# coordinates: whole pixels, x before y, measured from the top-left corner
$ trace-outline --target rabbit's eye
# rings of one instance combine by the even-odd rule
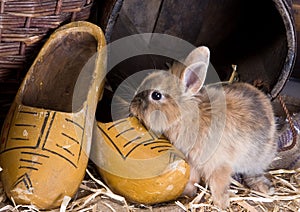
[[[151,97],[152,99],[157,101],[162,99],[162,94],[160,92],[154,91],[153,91],[151,95]]]

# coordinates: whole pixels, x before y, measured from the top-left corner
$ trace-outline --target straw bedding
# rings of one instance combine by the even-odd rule
[[[126,202],[125,198],[113,193],[99,180],[93,177],[89,171],[87,170],[88,179],[84,180],[82,183],[75,199],[69,202],[67,201],[63,203],[60,209],[52,210],[53,211],[99,211],[220,211],[212,204],[211,195],[209,189],[200,185],[196,185],[199,189],[198,195],[193,199],[181,198],[172,202],[149,206],[134,204]],[[275,187],[275,195],[269,196],[249,189],[233,179],[230,189],[231,195],[230,201],[231,203],[227,211],[299,211],[300,205],[300,169],[292,170],[281,170],[275,170],[268,173]],[[7,200],[1,188],[1,193],[0,197],[1,203],[0,211],[40,211],[33,206],[14,205]]]

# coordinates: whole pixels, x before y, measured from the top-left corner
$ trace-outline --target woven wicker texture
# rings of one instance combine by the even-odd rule
[[[89,18],[93,0],[0,0],[0,127],[20,84],[23,77],[27,71],[45,40],[46,37],[58,27],[63,24],[73,21],[85,20]]]

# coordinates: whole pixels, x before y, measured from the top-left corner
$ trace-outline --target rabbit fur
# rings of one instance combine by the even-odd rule
[[[231,180],[231,176],[235,173],[242,173],[248,186],[259,191],[271,193],[272,189],[271,183],[264,175],[265,171],[276,155],[276,144],[275,140],[276,132],[274,115],[270,100],[265,94],[250,84],[244,83],[209,85],[203,87],[209,63],[210,52],[207,47],[202,46],[195,49],[189,54],[182,64],[177,63],[171,67],[169,71],[159,70],[154,72],[146,77],[138,88],[135,96],[130,105],[130,112],[138,118],[148,128],[155,132],[164,134],[174,146],[184,153],[191,168],[190,179],[185,189],[184,194],[191,196],[195,195],[197,190],[194,184],[199,182],[202,177],[209,185],[214,203],[222,209],[229,207],[229,195],[228,190]]]

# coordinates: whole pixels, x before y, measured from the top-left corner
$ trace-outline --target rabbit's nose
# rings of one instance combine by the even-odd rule
[[[137,100],[135,101],[140,101],[141,102],[143,100],[147,99],[149,95],[150,91],[151,90],[146,90],[144,91],[143,91],[137,94],[135,97]]]
[[[138,96],[135,96],[131,102],[131,105],[135,104],[139,104],[142,103],[142,98]]]
[[[140,97],[136,96],[135,96],[131,102],[130,101],[130,105],[129,108],[130,112],[134,114],[134,110],[135,111],[139,108],[142,103],[142,99]]]
[[[138,96],[134,98],[135,102],[140,103],[142,102],[142,98]]]

